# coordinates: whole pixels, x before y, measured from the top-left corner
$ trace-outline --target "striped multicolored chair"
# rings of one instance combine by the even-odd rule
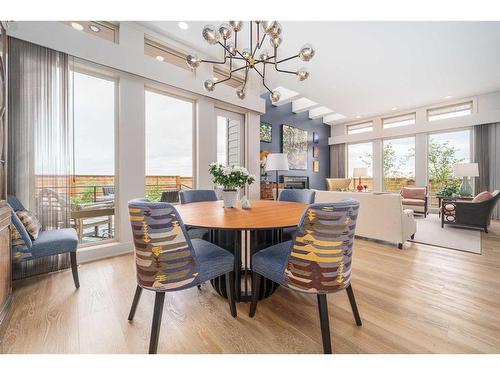
[[[351,285],[351,271],[354,235],[359,206],[359,202],[351,199],[336,202],[311,204],[305,211],[298,228],[297,234],[293,240],[281,243],[262,250],[253,255],[252,260],[253,277],[252,284],[252,290],[260,290],[261,275],[282,285],[300,292],[316,294],[317,298],[322,332],[324,354],[332,353],[329,325],[327,294],[336,292],[346,289],[357,326],[362,325]],[[258,293],[252,293],[252,302],[249,315],[253,317],[256,311],[258,297]]]
[[[182,220],[174,206],[165,202],[151,202],[146,199],[136,199],[128,202],[129,212],[134,240],[137,277],[137,287],[128,319],[132,321],[143,289],[150,290],[156,292],[149,351],[150,355],[156,353],[161,323],[165,292],[182,290],[193,287],[222,275],[226,273],[226,285],[231,314],[235,318],[237,314],[235,305],[234,282],[234,258],[231,253],[209,242],[199,239],[189,240]]]

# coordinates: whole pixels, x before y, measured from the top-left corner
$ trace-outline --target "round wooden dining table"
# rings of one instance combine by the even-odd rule
[[[223,201],[198,202],[178,205],[176,207],[185,225],[189,228],[201,228],[208,229],[208,240],[234,254],[235,262],[235,288],[237,301],[246,302],[251,301],[251,259],[253,254],[265,248],[281,242],[283,238],[283,229],[297,226],[307,206],[306,204],[282,201],[262,200],[251,200],[251,208],[244,209],[239,206],[234,208],[223,208]],[[259,294],[260,299],[268,297],[277,289],[278,285],[270,280],[263,280]],[[220,295],[227,297],[225,276],[221,276],[215,279],[211,280],[211,284]]]

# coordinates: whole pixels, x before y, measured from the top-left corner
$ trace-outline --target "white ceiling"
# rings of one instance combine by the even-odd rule
[[[283,63],[282,69],[295,70],[304,66],[311,72],[308,80],[299,83],[295,76],[284,74],[269,74],[270,87],[281,86],[296,91],[311,100],[346,116],[341,122],[353,120],[358,116],[365,117],[390,112],[392,108],[414,108],[431,103],[442,102],[445,96],[456,98],[500,90],[500,22],[281,22],[283,42],[278,50],[279,58],[297,54],[301,46],[308,42],[313,44],[317,55],[308,63],[298,59]],[[183,43],[207,56],[222,56],[221,47],[208,45],[201,36],[202,27],[207,23],[219,25],[222,21],[186,21],[190,29],[182,30],[173,21],[140,22],[145,26]],[[247,45],[249,24],[245,23],[243,31],[239,34],[238,47]]]

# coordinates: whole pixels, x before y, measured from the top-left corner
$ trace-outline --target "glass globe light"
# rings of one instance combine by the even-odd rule
[[[215,85],[213,81],[209,79],[204,82],[204,88],[209,92],[210,92],[214,91]]]
[[[242,56],[246,59],[248,59],[251,55],[251,53],[249,49],[247,48],[246,48],[242,50]]]
[[[262,28],[265,33],[269,33],[274,26],[276,22],[277,21],[261,21],[261,24]]]
[[[195,69],[200,65],[201,61],[196,54],[188,54],[186,58],[187,64],[188,64],[190,68]]]
[[[273,37],[281,35],[282,29],[281,25],[279,22],[275,22],[273,26],[268,33]]]
[[[297,71],[296,75],[297,74],[299,80],[302,81],[306,80],[309,76],[309,72],[303,68],[301,68]]]
[[[277,48],[281,45],[282,41],[282,38],[279,36],[275,36],[270,39],[270,43],[273,48]]]
[[[236,93],[238,97],[238,98],[243,100],[245,98],[246,94],[245,90],[243,86],[241,86],[237,89]]]
[[[206,25],[203,29],[202,34],[203,38],[210,44],[215,44],[218,42],[220,35],[217,29],[212,25]]]
[[[300,49],[299,54],[299,58],[304,61],[308,61],[311,60],[314,56],[315,55],[315,51],[312,45],[310,44],[306,44]]]
[[[229,21],[230,26],[232,27],[235,32],[239,32],[243,27],[243,21]]]
[[[232,32],[230,26],[226,23],[224,23],[220,25],[218,31],[221,36],[224,40],[226,40],[230,38]]]
[[[265,50],[261,52],[259,58],[260,56],[260,60],[267,60],[269,58],[269,54],[267,50]]]
[[[236,55],[236,51],[235,47],[233,43],[228,43],[226,47],[230,54],[234,56]]]
[[[276,102],[280,100],[280,96],[281,96],[280,92],[276,90],[274,90],[270,95],[270,97],[271,101],[275,103]]]

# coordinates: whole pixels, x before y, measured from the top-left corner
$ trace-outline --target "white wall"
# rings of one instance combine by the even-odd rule
[[[177,45],[163,37],[132,22],[124,22],[120,24],[120,44],[115,44],[85,33],[79,32],[59,22],[14,22],[7,33],[11,36],[67,53],[83,60],[105,66],[118,81],[118,110],[116,154],[117,203],[115,219],[116,241],[78,250],[79,261],[87,261],[132,251],[133,247],[127,204],[130,199],[145,196],[145,115],[144,90],[146,86],[189,98],[195,102],[194,158],[195,170],[194,181],[197,188],[214,188],[208,173],[208,163],[217,160],[217,125],[215,111],[215,104],[245,114],[246,118],[247,159],[246,164],[251,173],[259,177],[259,135],[260,113],[265,110],[265,101],[259,96],[258,89],[248,92],[246,98],[242,101],[236,97],[234,88],[222,85],[210,94],[203,91],[203,81],[212,75],[208,65],[201,66],[196,74],[188,70],[159,61],[144,55],[144,33]],[[258,181],[250,189],[250,197],[255,199],[261,195]]]
[[[415,173],[416,185],[423,186],[428,184],[427,168],[428,152],[428,135],[434,132],[451,131],[455,129],[468,128],[487,123],[500,122],[500,91],[448,101],[440,105],[448,105],[473,100],[473,111],[472,115],[431,122],[427,121],[427,108],[439,106],[439,104],[385,114],[372,118],[358,119],[354,122],[331,126],[331,136],[329,140],[329,144],[373,142],[373,168],[374,190],[378,191],[382,190],[382,155],[382,142],[384,138],[389,138],[409,136],[415,136]],[[381,118],[416,112],[416,123],[412,125],[388,129],[383,129]],[[361,123],[373,120],[373,132],[347,135],[347,125]]]

